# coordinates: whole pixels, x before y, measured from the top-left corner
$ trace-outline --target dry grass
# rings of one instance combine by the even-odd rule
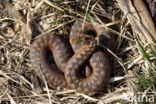
[[[141,91],[145,96],[151,93],[155,96],[156,65],[155,67],[156,59],[156,52],[155,43],[151,41],[150,35],[144,36],[136,32],[138,30],[132,29],[133,25],[129,24],[134,21],[129,22],[125,17],[126,17],[122,11],[123,9],[120,0],[115,1],[109,0],[78,0],[74,1],[70,0],[28,0],[14,0],[10,3],[4,3],[6,8],[2,5],[4,1],[0,0],[0,68],[0,103],[3,104],[60,104],[82,104],[99,103],[97,104],[112,103],[121,104],[130,103],[128,98],[133,96],[137,96]],[[43,35],[48,32],[52,31],[57,34],[61,34],[68,37],[70,30],[71,26],[77,18],[91,21],[93,23],[101,26],[112,33],[116,38],[115,46],[116,45],[115,54],[110,51],[113,55],[114,59],[111,64],[112,68],[111,78],[109,83],[105,92],[103,92],[96,94],[91,94],[87,95],[70,90],[57,88],[48,88],[48,86],[39,80],[31,68],[31,63],[29,57],[30,44],[36,36]],[[135,99],[133,103],[137,104],[138,100]]]

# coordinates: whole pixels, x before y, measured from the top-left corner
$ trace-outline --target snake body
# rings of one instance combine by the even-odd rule
[[[64,44],[64,43],[61,39],[61,38],[55,35],[46,34],[48,35],[46,35],[36,39],[32,44],[31,47],[30,56],[30,60],[31,58],[33,68],[37,74],[42,80],[44,74],[46,81],[50,84],[62,87],[66,87],[67,85],[66,81],[65,80],[63,70],[62,70],[67,61],[72,55],[73,53],[68,45]],[[48,58],[46,57],[47,51],[51,51],[53,55],[56,65],[55,64],[51,64],[48,62]],[[62,63],[61,64],[57,64],[58,63]],[[63,55],[63,59],[62,57]],[[42,74],[43,72],[43,76]]]
[[[78,90],[79,91],[89,93],[87,92],[92,92],[100,90],[99,88],[104,87],[107,82],[109,77],[110,69],[110,65],[109,60],[107,54],[101,49],[97,48],[97,44],[95,38],[98,35],[102,33],[103,32],[97,32],[98,27],[97,29],[87,22],[84,23],[84,29],[82,29],[83,22],[77,22],[72,26],[70,36],[70,43],[64,40],[60,37],[56,35],[47,34],[47,35],[37,38],[32,44],[30,52],[30,58],[32,62],[33,67],[40,78],[43,79],[43,74],[48,84],[52,85],[69,88]],[[51,52],[53,56],[55,63],[50,64],[48,60],[47,51]]]

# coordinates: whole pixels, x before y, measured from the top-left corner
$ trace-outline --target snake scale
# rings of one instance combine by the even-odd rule
[[[45,35],[38,38],[32,43],[30,51],[30,57],[32,64],[33,68],[37,74],[41,79],[43,79],[43,75],[49,85],[63,87],[63,88],[67,88],[74,89],[78,91],[87,93],[92,92],[99,91],[101,87],[105,86],[108,80],[110,72],[110,63],[108,58],[108,54],[101,48],[99,48],[98,44],[101,40],[101,44],[105,45],[107,48],[111,47],[110,40],[106,40],[105,38],[97,37],[102,35],[105,37],[110,37],[105,33],[103,34],[103,30],[101,30],[101,28],[95,26],[88,22],[83,23],[82,21],[78,21],[76,22],[75,22],[71,29],[70,36],[69,38],[70,42],[57,35],[54,35],[50,33]],[[49,62],[49,58],[48,53],[51,53],[53,58],[54,62]]]

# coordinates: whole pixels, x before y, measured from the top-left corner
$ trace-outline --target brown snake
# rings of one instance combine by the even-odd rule
[[[96,91],[100,90],[101,87],[105,86],[108,80],[110,71],[110,65],[107,53],[97,46],[98,41],[94,39],[104,33],[98,27],[94,27],[93,25],[88,22],[84,22],[84,27],[82,30],[83,22],[79,21],[78,21],[72,26],[70,36],[70,44],[69,42],[64,40],[60,36],[48,34],[40,37],[35,40],[32,44],[30,52],[30,58],[32,62],[32,65],[35,71],[40,78],[43,79],[42,74],[42,72],[48,84],[63,87],[74,89],[78,90],[79,91],[87,93]],[[49,56],[47,56],[48,52],[52,53],[55,63],[50,63],[48,60]],[[108,48],[111,47],[109,42],[105,42],[104,45],[106,43]]]

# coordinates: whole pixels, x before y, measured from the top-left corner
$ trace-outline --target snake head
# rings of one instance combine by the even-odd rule
[[[83,46],[92,46],[90,45],[95,46],[96,46],[97,40],[96,42],[95,38],[86,34],[81,34],[75,37],[70,39],[70,42],[73,48],[73,50],[76,50]]]
[[[109,32],[105,31],[107,30],[98,25],[96,25],[86,21],[85,22],[81,21],[76,21],[78,22],[74,22],[76,23],[72,26],[70,36],[70,42],[73,48],[73,50],[75,50],[79,48],[84,45],[87,45],[91,43],[96,43],[97,46],[101,47],[105,47],[105,49],[107,48],[112,50],[112,46],[114,41],[112,38],[113,38]]]
[[[90,36],[86,34],[82,34],[78,36],[74,39],[74,40],[76,44],[81,44],[82,43],[86,44],[90,44],[91,41],[95,40],[94,37]]]

